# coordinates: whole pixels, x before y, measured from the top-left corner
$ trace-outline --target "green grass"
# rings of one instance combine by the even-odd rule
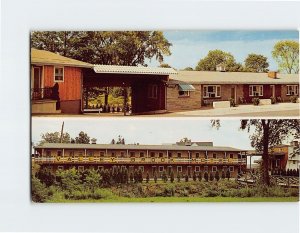
[[[103,199],[95,200],[91,199],[79,200],[60,200],[57,202],[74,203],[88,203],[99,202],[103,203],[106,202],[110,203],[115,202],[121,203],[126,202],[124,203],[131,202],[146,202],[151,203],[155,202],[160,203],[164,202],[168,203],[181,202],[298,202],[300,198],[296,197],[249,197],[245,198],[233,197],[154,197],[138,198],[134,198],[118,197],[116,196],[109,199]],[[54,203],[57,201],[53,200],[52,201],[48,201]]]

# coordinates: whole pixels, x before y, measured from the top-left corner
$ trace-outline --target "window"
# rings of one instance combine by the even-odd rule
[[[250,85],[249,88],[249,96],[263,96],[263,85]]]
[[[148,86],[148,98],[155,99],[157,99],[158,87],[156,84],[152,84]]]
[[[78,166],[78,171],[83,172],[84,170],[84,166]]]
[[[115,152],[112,152],[111,155],[111,157],[115,157],[116,156]]]
[[[51,151],[50,150],[46,150],[46,157],[51,157]]]
[[[177,172],[182,172],[182,166],[177,166]]]
[[[123,157],[121,158],[125,157],[125,153],[124,152],[120,152],[120,157]]]
[[[179,91],[178,93],[179,97],[189,97],[190,95],[190,91]]]
[[[144,171],[144,166],[140,166],[138,167],[143,173]]]
[[[171,159],[172,156],[172,152],[169,152],[168,155]]]
[[[69,154],[70,157],[74,157],[74,151],[70,151]]]
[[[213,153],[213,158],[216,159],[217,158],[217,154],[215,153]]]
[[[217,170],[217,166],[212,166],[212,172],[216,172]]]
[[[293,160],[293,164],[296,164],[296,162],[297,161]]]
[[[298,95],[299,91],[299,89],[298,85],[287,85],[287,95]]]
[[[64,80],[64,68],[62,67],[54,67],[54,82],[63,82]]]
[[[232,153],[229,154],[230,159],[234,159],[232,158],[234,157]]]
[[[92,151],[88,151],[88,156],[92,157],[93,155],[94,157],[94,152]]]
[[[155,157],[155,152],[150,152],[150,156],[153,157]]]
[[[200,153],[196,153],[195,156],[197,158],[201,157],[200,156]]]
[[[163,157],[163,153],[161,151],[159,154],[160,159],[161,158]]]
[[[130,152],[130,157],[135,157],[135,152]]]
[[[100,153],[100,157],[104,157],[104,152],[102,150]]]
[[[206,85],[204,86],[203,87],[203,97],[207,98],[211,98],[220,97],[221,95],[221,86],[219,85]]]
[[[144,152],[140,152],[140,157],[144,157]]]
[[[62,151],[60,150],[58,151],[57,152],[57,156],[60,156],[58,157],[62,156]]]
[[[180,158],[181,158],[181,153],[177,153],[177,157]]]
[[[164,166],[159,166],[159,172],[163,172],[164,170]]]
[[[234,172],[234,166],[229,166],[229,170],[230,172]]]
[[[200,172],[200,166],[195,166],[195,172]]]

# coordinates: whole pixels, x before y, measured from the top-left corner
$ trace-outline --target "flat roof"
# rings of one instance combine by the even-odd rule
[[[42,145],[36,146],[33,148],[39,149],[37,148],[52,149],[105,149],[136,150],[172,150],[183,151],[187,150],[194,151],[202,150],[207,151],[227,151],[236,152],[245,151],[243,150],[231,147],[215,146],[190,146],[168,145],[134,145],[130,144],[126,145],[122,144],[85,144],[63,143],[45,143]]]
[[[177,84],[181,83],[198,84],[299,84],[299,74],[285,74],[277,73],[277,78],[273,79],[268,77],[268,73],[261,73],[239,72],[228,72],[206,71],[178,71],[178,75],[171,75],[169,83],[173,83]]]
[[[31,64],[42,65],[53,65],[70,66],[74,67],[91,68],[93,67],[93,65],[88,63],[73,59],[65,57],[61,55],[51,52],[43,50],[39,50],[34,48],[31,48]]]
[[[177,71],[172,68],[153,67],[133,66],[127,66],[109,65],[94,65],[94,67],[93,68],[96,73],[109,73],[128,74],[147,74],[164,75],[177,74]]]

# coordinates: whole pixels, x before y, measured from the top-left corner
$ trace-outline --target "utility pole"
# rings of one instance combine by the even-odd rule
[[[61,143],[62,143],[63,137],[64,121],[63,120],[61,131],[60,142]]]

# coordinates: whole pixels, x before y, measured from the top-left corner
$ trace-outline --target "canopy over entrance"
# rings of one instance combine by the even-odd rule
[[[126,94],[126,90],[129,86],[131,89],[131,96],[132,114],[157,113],[166,111],[166,83],[168,80],[170,74],[178,74],[173,68],[154,68],[146,67],[124,66],[96,65],[91,69],[84,71],[83,80],[83,88],[96,87],[102,88],[109,87],[120,87],[124,88]]]

